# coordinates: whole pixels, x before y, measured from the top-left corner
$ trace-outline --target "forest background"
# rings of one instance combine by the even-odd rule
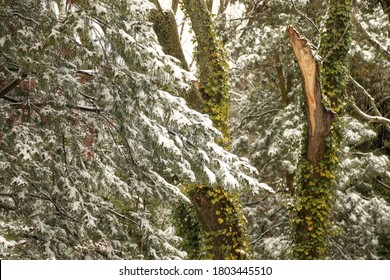
[[[0,0],[0,208],[0,257],[6,259],[388,259],[390,255],[390,3],[386,0],[355,1],[347,0],[314,1],[212,0],[153,1],[139,0]]]

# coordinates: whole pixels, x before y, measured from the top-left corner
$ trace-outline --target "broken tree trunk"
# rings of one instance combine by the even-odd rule
[[[298,63],[303,78],[306,106],[307,132],[306,148],[303,157],[300,162],[300,178],[295,196],[296,202],[295,208],[296,214],[294,221],[294,234],[293,257],[299,259],[323,259],[327,248],[326,240],[328,232],[328,226],[333,190],[328,179],[323,180],[323,174],[328,174],[321,164],[327,151],[327,140],[332,128],[332,124],[335,118],[334,114],[323,105],[323,99],[320,81],[320,76],[319,67],[311,51],[309,42],[303,37],[292,26],[288,26],[288,31],[291,45]],[[330,171],[328,176],[334,176]]]
[[[303,37],[292,26],[288,26],[288,31],[291,45],[298,63],[304,82],[308,131],[307,140],[307,151],[306,155],[309,163],[315,166],[324,158],[326,148],[325,141],[330,131],[332,123],[335,117],[335,114],[323,106],[322,98],[323,100],[320,82],[319,69],[307,39]]]
[[[295,217],[293,221],[294,229],[293,257],[297,259],[325,259],[332,227],[331,217],[332,213],[336,180],[335,172],[338,164],[338,152],[340,144],[340,127],[337,115],[343,111],[343,96],[346,85],[346,61],[350,44],[349,30],[352,7],[351,0],[331,0],[326,25],[326,31],[322,34],[322,43],[320,53],[323,57],[322,64],[316,61],[307,39],[301,36],[293,27],[289,26],[288,31],[290,42],[297,60],[303,78],[306,104],[307,132],[307,140],[299,166],[300,176],[295,195]]]

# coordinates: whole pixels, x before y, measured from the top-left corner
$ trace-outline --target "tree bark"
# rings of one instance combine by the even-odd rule
[[[307,141],[307,160],[311,165],[316,166],[322,160],[323,160],[326,148],[325,141],[330,131],[332,123],[334,119],[334,114],[323,105],[322,100],[323,99],[321,89],[319,72],[319,68],[310,48],[310,46],[306,38],[302,37],[292,26],[288,26],[288,30],[290,41],[292,47],[300,68],[304,82],[305,99],[308,130]]]
[[[161,10],[159,8],[151,10],[151,17],[153,24],[153,28],[158,38],[158,40],[163,49],[163,52],[176,58],[180,61],[182,68],[189,71],[189,67],[185,58],[183,50],[181,44],[177,26],[174,14],[171,10]]]
[[[295,207],[293,257],[299,259],[322,259],[326,257],[328,242],[331,226],[331,216],[334,198],[335,180],[335,172],[338,162],[337,152],[339,148],[340,140],[339,126],[337,119],[337,113],[341,113],[343,108],[342,96],[346,86],[346,73],[345,69],[346,59],[350,45],[349,32],[351,8],[351,0],[330,0],[329,18],[325,21],[327,32],[323,34],[321,54],[324,59],[321,66],[314,57],[307,39],[303,37],[292,27],[288,27],[289,38],[303,78],[306,106],[307,130],[307,138],[306,147],[299,165],[300,173],[299,183],[295,196]]]
[[[314,191],[314,188],[322,189],[318,185],[321,178],[320,171],[317,167],[324,158],[327,149],[326,140],[329,135],[334,118],[334,114],[327,110],[322,103],[323,98],[322,96],[318,66],[315,60],[307,40],[298,33],[293,27],[289,26],[288,31],[291,45],[297,60],[304,81],[307,127],[307,134],[306,151],[304,151],[304,157],[305,167],[301,168],[302,176],[307,180],[301,180],[296,196],[297,202],[296,208],[297,214],[295,222],[294,253],[294,257],[300,259],[317,259],[322,258],[325,253],[326,246],[323,240],[326,234],[325,230],[327,226],[325,221],[328,219],[328,211],[320,212],[321,219],[317,219],[316,214],[312,208],[322,204],[329,205],[329,197],[327,192],[323,193]],[[331,186],[323,186],[328,189]]]
[[[228,121],[230,106],[230,99],[228,89],[228,75],[226,58],[226,54],[221,41],[217,40],[211,16],[206,6],[205,1],[199,0],[183,0],[184,6],[190,18],[197,42],[196,59],[199,70],[200,89],[206,104],[203,112],[209,115],[216,128],[222,132],[224,139],[220,142],[226,148],[228,143],[229,133]]]
[[[175,17],[171,10],[163,10],[157,0],[154,0],[156,7],[155,9],[151,10],[150,18],[153,23],[153,28],[158,38],[159,43],[163,49],[164,53],[172,56],[176,58],[180,61],[181,67],[185,70],[190,71],[187,61],[186,61],[181,43],[177,25]],[[195,110],[199,111],[203,110],[204,104],[201,94],[195,83],[194,82],[189,90],[184,97],[191,108]]]
[[[223,138],[219,140],[219,144],[225,148],[228,148],[229,134],[228,121],[230,105],[227,64],[226,59],[226,54],[221,41],[217,40],[211,16],[204,0],[183,0],[184,7],[191,21],[197,42],[196,59],[199,72],[200,87],[205,104],[203,112],[209,115],[215,127],[221,131]],[[217,259],[245,259],[248,255],[248,246],[245,222],[236,196],[229,193],[220,187],[196,186],[190,192],[190,198],[194,206],[205,233],[205,247],[208,252],[208,258]]]

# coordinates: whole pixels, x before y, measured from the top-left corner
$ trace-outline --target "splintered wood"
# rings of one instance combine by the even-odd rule
[[[315,115],[315,111],[317,107],[315,100],[315,96],[317,77],[317,65],[307,40],[306,38],[301,36],[298,31],[291,26],[288,26],[288,31],[291,45],[293,49],[295,56],[297,60],[304,80],[304,84],[307,103],[308,108],[309,118],[311,129],[311,135],[314,135],[316,126]]]

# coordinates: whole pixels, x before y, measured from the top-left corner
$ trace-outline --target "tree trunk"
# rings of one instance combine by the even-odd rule
[[[176,58],[180,61],[182,68],[189,71],[189,67],[185,58],[181,44],[177,26],[174,14],[171,10],[163,10],[158,8],[151,11],[151,19],[153,23],[153,28],[158,38],[158,40],[163,49],[163,52]]]
[[[297,201],[296,209],[297,213],[295,224],[294,257],[301,259],[311,258],[315,259],[320,258],[324,255],[326,248],[324,239],[326,234],[326,220],[328,220],[331,189],[330,182],[324,182],[324,185],[319,186],[321,179],[321,172],[318,168],[320,163],[324,158],[326,151],[326,140],[329,135],[334,118],[334,114],[326,109],[322,102],[322,96],[318,66],[313,56],[307,40],[299,35],[299,34],[291,25],[288,29],[290,40],[292,46],[301,71],[304,82],[307,123],[307,144],[305,154],[304,165],[301,169],[303,179],[300,182],[296,197]],[[324,192],[317,191],[323,188],[327,190]],[[321,207],[317,212],[317,206]]]
[[[196,58],[199,69],[200,86],[192,89],[186,97],[190,107],[201,112],[209,114],[214,124],[222,133],[224,137],[218,142],[227,149],[229,133],[228,126],[229,106],[228,79],[226,57],[222,44],[217,40],[210,14],[204,1],[199,0],[191,1],[187,0],[183,3],[191,20],[198,44]],[[221,188],[212,188],[205,186],[190,186],[188,193],[204,231],[203,237],[208,254],[207,258],[220,259],[242,259],[247,257],[248,245],[246,238],[246,229],[244,219],[236,198]],[[183,68],[189,70],[188,65],[185,59],[180,42],[174,14],[170,11],[162,11],[158,1],[154,1],[157,8],[151,11],[151,19],[160,44],[166,54],[171,55],[180,60]],[[198,225],[185,205],[180,205],[177,212],[180,217],[186,221],[179,225],[180,231],[188,235],[184,237],[186,245],[193,243],[193,248],[185,248],[192,251],[189,256],[194,257],[199,249],[199,237],[196,237],[198,230],[186,229],[188,225],[194,226]]]
[[[191,21],[197,42],[196,59],[199,71],[200,87],[205,104],[203,112],[209,115],[215,127],[221,131],[223,137],[218,141],[221,146],[228,149],[229,134],[228,121],[230,105],[228,82],[228,75],[226,58],[226,54],[222,44],[216,37],[211,16],[204,0],[183,0],[184,7]],[[192,188],[189,194],[205,233],[205,246],[208,253],[208,258],[217,259],[243,259],[247,258],[248,246],[245,223],[237,197],[220,188],[213,188],[205,186],[198,186]]]
[[[228,125],[228,121],[230,106],[230,100],[228,88],[228,76],[226,54],[221,41],[217,40],[211,16],[204,1],[200,0],[182,0],[187,13],[190,18],[197,42],[197,48],[195,56],[199,70],[200,88],[203,93],[203,97],[207,103],[204,109],[204,113],[208,114],[212,120],[216,128],[222,132],[223,138],[220,142],[225,148],[228,146],[229,130]]]
[[[150,18],[153,23],[153,28],[158,38],[159,43],[162,47],[165,54],[170,55],[176,58],[180,61],[182,68],[188,71],[190,70],[187,62],[185,58],[183,50],[181,45],[180,38],[177,25],[174,14],[171,10],[163,10],[157,0],[154,0],[156,7],[155,9],[151,10]],[[204,106],[204,102],[198,88],[194,83],[184,97],[191,108],[198,111],[202,111]]]
[[[295,207],[293,257],[299,259],[322,259],[326,257],[327,245],[331,227],[330,218],[334,197],[335,177],[334,173],[338,162],[337,153],[340,141],[336,113],[340,113],[342,109],[342,97],[346,82],[345,64],[350,42],[348,32],[351,8],[351,1],[332,0],[327,21],[327,33],[323,34],[322,45],[323,62],[320,77],[320,65],[314,58],[307,39],[303,37],[292,27],[288,27],[290,42],[299,65],[304,82],[307,124],[307,141],[304,156],[300,163],[300,176],[299,185],[295,195],[296,203]]]
[[[305,98],[308,131],[307,132],[307,150],[306,154],[308,162],[313,166],[317,166],[324,157],[326,148],[325,141],[329,134],[334,117],[334,113],[326,108],[322,103],[322,94],[320,82],[319,69],[306,38],[302,37],[293,27],[289,26],[288,30],[291,44],[302,74],[304,82]]]

